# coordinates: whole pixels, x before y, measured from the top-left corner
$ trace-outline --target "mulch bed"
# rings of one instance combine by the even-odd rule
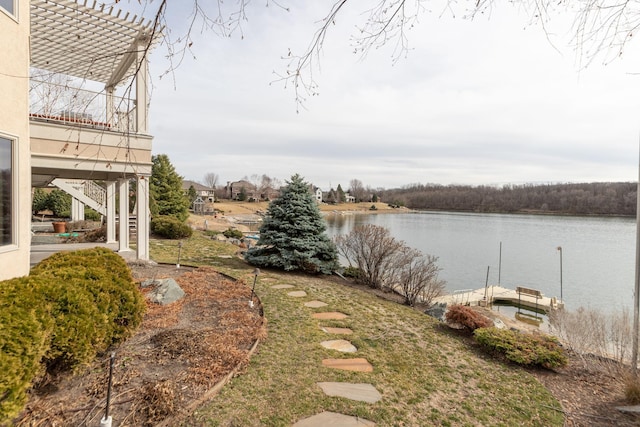
[[[195,269],[161,266],[132,265],[132,272],[137,280],[152,278],[174,277],[186,294],[182,300],[165,306],[149,303],[142,325],[131,338],[113,350],[116,354],[112,387],[110,414],[117,426],[140,426],[173,425],[192,410],[194,403],[203,403],[203,397],[210,397],[217,384],[247,366],[251,352],[258,340],[266,337],[266,326],[260,304],[249,307],[250,289],[246,284],[226,277],[207,267]],[[76,375],[67,374],[45,378],[37,385],[25,410],[17,422],[17,426],[96,426],[104,415],[110,359],[109,353]]]

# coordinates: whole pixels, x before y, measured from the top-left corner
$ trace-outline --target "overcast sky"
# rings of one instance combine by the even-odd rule
[[[287,65],[281,58],[290,49],[298,53],[305,49],[327,9],[315,2],[294,2],[289,13],[260,1],[250,6],[242,37],[221,38],[209,32],[194,32],[194,58],[187,57],[172,75],[158,78],[167,68],[166,49],[160,45],[150,56],[154,88],[151,101],[151,127],[154,154],[166,153],[182,177],[201,182],[207,172],[217,173],[220,184],[256,174],[286,180],[296,173],[325,190],[340,184],[347,189],[352,178],[360,180],[365,186],[394,188],[413,183],[482,184],[613,181],[636,181],[638,177],[638,149],[640,134],[640,63],[637,44],[631,44],[623,58],[604,65],[606,56],[599,56],[586,70],[570,44],[571,32],[569,21],[556,20],[547,34],[538,27],[527,26],[527,16],[505,4],[492,11],[491,17],[481,17],[471,21],[437,11],[425,13],[409,35],[412,49],[406,58],[392,64],[392,46],[372,51],[364,60],[353,53],[350,36],[361,17],[362,1],[339,18],[325,44],[320,68],[313,71],[321,95],[307,99],[306,108],[297,114],[293,91],[274,81]],[[169,8],[168,17],[176,38],[185,19]]]

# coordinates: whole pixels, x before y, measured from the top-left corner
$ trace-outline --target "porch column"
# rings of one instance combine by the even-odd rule
[[[138,59],[139,69],[136,78],[136,128],[137,133],[148,134],[148,117],[147,113],[148,97],[147,87],[148,83],[148,66],[144,48],[138,48]]]
[[[139,176],[137,179],[136,202],[137,208],[136,212],[137,230],[137,259],[142,260],[149,260],[149,219],[150,215],[149,206],[149,176]]]
[[[71,212],[71,220],[74,221],[82,221],[85,219],[84,210],[85,205],[77,199],[74,197],[72,197]]]
[[[130,251],[129,244],[129,179],[118,179],[119,195],[119,251]]]
[[[108,86],[105,88],[106,94],[106,123],[113,129],[115,124],[114,119],[115,108],[114,105],[114,86]]]
[[[106,240],[107,243],[116,243],[116,187],[117,183],[114,181],[108,181],[106,184]]]

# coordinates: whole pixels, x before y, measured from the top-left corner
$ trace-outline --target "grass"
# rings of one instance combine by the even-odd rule
[[[476,351],[429,317],[416,311],[319,277],[264,270],[257,280],[256,291],[263,304],[268,324],[268,336],[252,359],[248,368],[224,387],[212,401],[199,409],[187,423],[191,425],[224,426],[289,426],[301,419],[326,410],[361,417],[385,426],[398,425],[504,426],[517,425],[540,426],[561,426],[563,422],[559,404],[537,380],[522,369],[497,362]],[[237,252],[234,247],[205,238],[197,232],[182,247],[182,265],[214,265],[222,272],[253,285],[252,267],[237,258],[219,258]],[[342,381],[373,384],[384,397],[378,403],[372,404],[325,396],[316,384],[322,381]],[[324,334],[319,326],[350,327],[355,333],[347,337],[358,349],[357,354],[347,355],[325,349],[318,343],[324,340],[344,337]],[[322,367],[322,358],[364,357],[375,367],[372,373],[340,371]],[[175,262],[177,242],[151,240],[152,259],[162,262]],[[311,318],[311,313],[322,311],[342,311],[350,316],[344,320],[322,321]],[[302,303],[316,299],[326,302],[329,306],[319,309],[306,308]],[[291,298],[286,293],[292,290],[305,290],[309,296],[303,298]],[[293,284],[295,289],[271,289],[276,284]]]

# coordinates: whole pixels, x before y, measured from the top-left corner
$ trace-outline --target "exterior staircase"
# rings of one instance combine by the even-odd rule
[[[106,190],[95,182],[90,180],[77,180],[56,178],[52,182],[53,185],[66,192],[79,201],[90,207],[102,215],[106,215]]]

